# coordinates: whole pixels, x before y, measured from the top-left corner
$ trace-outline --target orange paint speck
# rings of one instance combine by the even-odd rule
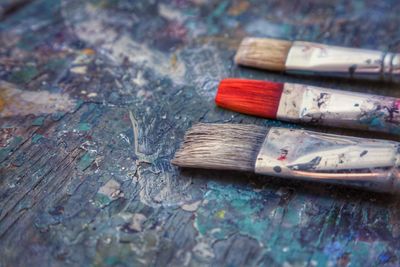
[[[0,112],[4,109],[5,105],[5,100],[3,99],[1,95],[0,96]]]
[[[228,14],[231,15],[235,16],[239,15],[244,12],[250,7],[250,3],[247,1],[241,1],[237,4],[235,4],[228,10]]]
[[[93,49],[89,48],[86,48],[81,51],[81,52],[86,55],[94,55],[96,53]]]

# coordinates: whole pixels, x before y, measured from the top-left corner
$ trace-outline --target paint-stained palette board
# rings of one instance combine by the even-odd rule
[[[242,38],[247,35],[293,40],[317,41],[322,43],[397,51],[400,47],[393,41],[400,38],[398,31],[400,4],[393,0],[378,5],[373,1],[354,1],[345,5],[331,2],[318,3],[305,1],[297,5],[283,2],[247,1],[89,1],[70,1],[34,0],[0,18],[0,122],[0,247],[0,266],[20,266],[29,263],[34,266],[94,265],[99,266],[133,265],[138,266],[224,266],[349,266],[396,266],[400,264],[398,245],[400,230],[399,200],[393,197],[337,187],[330,187],[240,173],[176,169],[170,162],[187,129],[196,122],[222,122],[293,127],[299,126],[242,115],[215,107],[213,100],[219,80],[230,76],[282,82],[308,83],[312,85],[400,97],[400,91],[390,84],[366,83],[327,79],[307,79],[237,67],[232,63],[236,48]],[[367,137],[369,133],[319,129]],[[6,0],[0,3],[0,9],[11,2]]]

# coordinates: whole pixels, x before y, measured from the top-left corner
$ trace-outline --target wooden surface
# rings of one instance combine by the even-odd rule
[[[307,183],[288,181],[242,173],[184,170],[171,166],[170,161],[181,140],[186,129],[196,122],[227,122],[277,125],[281,123],[238,114],[215,107],[213,99],[218,81],[226,77],[242,77],[306,83],[348,90],[372,92],[400,97],[398,86],[378,83],[296,77],[233,66],[233,57],[237,45],[243,36],[260,36],[400,51],[400,3],[396,1],[286,1],[236,0],[111,1],[47,0],[22,1],[17,6],[7,0],[0,2],[0,15],[0,178],[0,266],[295,266],[400,266],[400,201],[398,197]],[[373,134],[321,129],[325,131],[375,137],[379,136]],[[397,137],[381,136],[393,140]]]

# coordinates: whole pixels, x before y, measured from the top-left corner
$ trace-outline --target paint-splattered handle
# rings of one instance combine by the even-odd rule
[[[285,83],[277,114],[277,118],[282,120],[328,126],[384,132],[393,134],[400,135],[400,99],[390,97],[344,91],[306,85],[298,84]]]
[[[308,131],[273,127],[269,132],[259,153],[255,167],[256,173],[292,178],[296,178],[359,187],[374,191],[392,192],[400,191],[400,143],[391,141],[368,139],[334,135]]]
[[[286,72],[327,76],[335,76],[359,79],[379,80],[400,82],[400,54],[386,53],[380,51],[352,48],[342,47],[306,42],[295,41],[289,51],[285,65]]]

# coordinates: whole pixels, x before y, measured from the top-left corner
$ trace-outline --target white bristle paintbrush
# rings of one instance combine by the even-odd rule
[[[328,134],[297,129],[291,129],[276,127],[264,127],[252,125],[230,124],[197,124],[186,133],[182,147],[176,153],[172,163],[181,167],[227,170],[247,171],[265,175],[308,180],[353,186],[375,191],[390,192],[400,192],[400,143],[392,141],[378,140]]]
[[[262,38],[245,38],[241,43],[235,57],[235,62],[240,65],[275,71],[284,71],[288,73],[341,77],[360,79],[381,80],[385,81],[400,82],[400,54],[363,49],[332,46],[323,44],[299,41],[292,42],[281,40]]]

